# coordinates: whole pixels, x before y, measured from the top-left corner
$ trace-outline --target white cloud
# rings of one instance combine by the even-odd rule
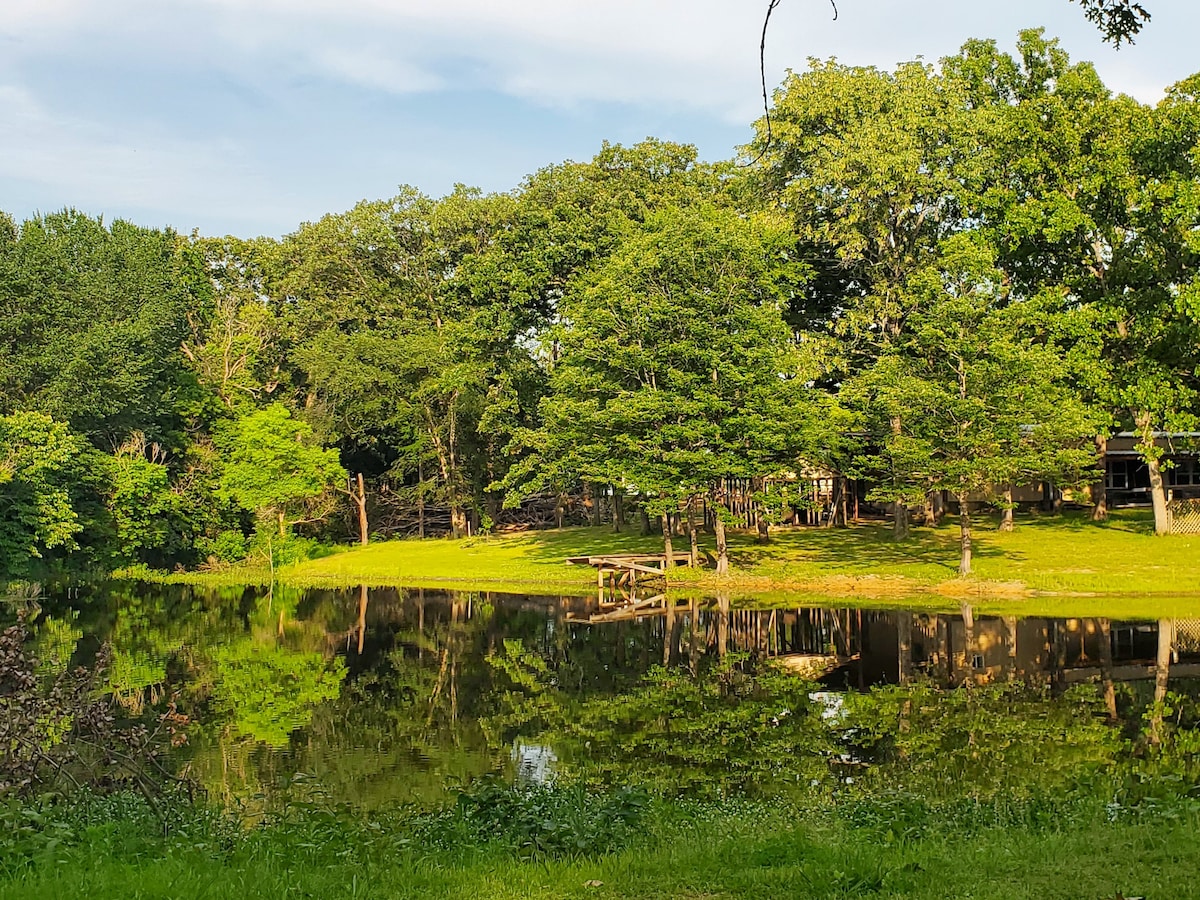
[[[45,51],[52,36],[70,33],[107,44],[129,56],[168,54],[233,70],[246,79],[270,79],[270,71],[294,73],[302,66],[312,75],[397,94],[490,86],[518,98],[558,107],[601,101],[652,107],[667,103],[741,121],[753,110],[758,85],[757,48],[765,2],[738,0],[252,0],[195,0],[183,7],[146,0],[6,0],[0,7],[0,32],[27,38],[34,52]],[[1155,49],[1182,41],[1180,29],[1200,25],[1200,13],[1174,10],[1168,0],[1151,7],[1157,15],[1139,45],[1114,54],[1068,0],[1011,0],[1006,4],[966,4],[958,0],[931,0],[917,5],[868,0],[841,0],[839,22],[823,0],[789,0],[776,11],[768,40],[769,84],[778,83],[786,66],[802,68],[809,55],[885,65],[922,53],[932,59],[953,51],[965,37],[995,35],[1007,46],[1018,28],[1041,22],[1072,39],[1071,48],[1101,61],[1101,69],[1117,89],[1147,96],[1150,84],[1171,82],[1187,72],[1167,71],[1189,57],[1184,46],[1173,57]],[[170,24],[187,22],[182,34]]]
[[[325,47],[314,52],[311,57],[320,69],[346,82],[397,94],[404,94],[434,91],[446,85],[444,80],[436,74],[407,61],[390,58],[376,50],[353,49],[344,47]]]
[[[765,0],[162,0],[0,0],[0,87],[0,146],[0,175],[6,203],[45,208],[66,202],[103,209],[163,210],[177,224],[254,222],[253,228],[284,231],[302,218],[384,193],[403,180],[437,191],[459,180],[500,188],[565,155],[584,156],[604,138],[634,140],[649,133],[697,143],[709,159],[726,155],[760,113],[758,46]],[[1008,49],[1018,29],[1043,22],[1077,58],[1093,58],[1109,86],[1150,102],[1196,65],[1190,37],[1200,31],[1200,3],[1154,0],[1154,19],[1136,46],[1113,52],[1069,0],[1009,0],[1005,4],[936,0],[905,4],[881,0],[838,0],[841,18],[834,23],[827,0],[785,0],[773,16],[767,47],[767,85],[778,85],[788,67],[803,69],[809,56],[884,67],[920,55],[935,61],[969,37],[992,36]]]

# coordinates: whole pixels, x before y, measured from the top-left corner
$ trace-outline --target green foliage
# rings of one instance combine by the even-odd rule
[[[595,854],[562,853],[526,859],[495,841],[482,845],[465,829],[427,831],[402,815],[365,820],[343,811],[309,807],[286,819],[248,830],[219,815],[172,804],[166,835],[143,798],[126,795],[105,800],[0,809],[0,898],[49,898],[87,894],[100,900],[144,894],[285,897],[301,891],[315,896],[377,896],[417,898],[609,896],[624,898],[710,894],[780,898],[802,895],[816,898],[969,896],[998,900],[1036,885],[1041,897],[1191,896],[1191,875],[1197,863],[1196,808],[1180,802],[1111,817],[1101,803],[1040,803],[1023,814],[1020,808],[901,807],[885,800],[853,812],[778,805],[655,804],[639,818],[636,839]],[[894,837],[888,838],[887,818],[896,815]],[[1172,865],[1149,865],[1162,854]]]
[[[245,557],[298,561],[314,551],[252,538],[255,516],[325,544],[355,531],[358,517],[341,502],[348,472],[363,475],[372,534],[501,532],[518,514],[547,521],[543,505],[599,484],[649,514],[716,495],[720,478],[753,479],[820,466],[871,481],[872,498],[904,505],[939,490],[993,501],[1006,485],[1049,479],[1062,486],[1093,479],[1091,441],[1118,428],[1135,429],[1147,464],[1163,456],[1155,432],[1193,430],[1200,417],[1199,81],[1180,81],[1155,108],[1108,91],[1091,64],[1077,62],[1041,30],[1025,30],[1011,53],[978,39],[936,65],[912,61],[889,70],[814,61],[778,89],[770,129],[758,122],[751,167],[699,163],[695,147],[652,139],[630,146],[604,144],[591,160],[547,166],[500,195],[460,186],[439,199],[410,188],[304,224],[281,240],[191,237],[91,218],[69,209],[0,228],[0,578],[123,565],[177,566]],[[1080,0],[1087,15],[1116,43],[1136,35],[1146,11],[1127,0]],[[766,520],[779,521],[810,500],[787,489],[756,492]]]
[[[636,839],[645,819],[650,798],[643,790],[627,788],[592,795],[581,788],[541,787],[518,789],[496,781],[481,780],[459,794],[453,812],[437,817],[421,830],[437,839],[444,828],[457,839],[461,835],[476,843],[496,843],[511,848],[521,856],[539,859],[588,856],[610,853]],[[439,841],[449,844],[444,834]]]
[[[557,750],[565,776],[591,786],[619,783],[636,784],[666,795],[721,796],[728,794],[771,794],[809,788],[811,781],[823,782],[829,773],[825,759],[834,749],[830,732],[822,724],[823,706],[808,696],[813,686],[791,675],[767,670],[752,677],[740,671],[736,657],[729,657],[708,674],[696,678],[684,670],[653,669],[633,691],[574,700],[547,684],[549,673],[524,650],[510,645],[503,656],[492,657],[492,664],[510,676],[500,713],[491,723],[497,738],[515,733],[550,740]]]
[[[29,633],[21,622],[0,632],[0,803],[14,797],[34,797],[74,789],[109,787],[117,783],[132,784],[149,798],[171,779],[160,758],[180,722],[172,708],[153,721],[139,721],[120,715],[105,684],[110,658],[107,648],[103,648],[90,668],[41,669],[29,650]]]
[[[710,203],[652,212],[638,230],[631,230],[618,250],[564,299],[560,309],[565,322],[551,334],[561,354],[551,374],[550,394],[541,404],[542,427],[524,438],[535,453],[514,474],[526,477],[525,490],[560,484],[573,478],[618,485],[653,498],[656,509],[674,508],[679,499],[704,493],[722,476],[762,476],[777,467],[794,438],[796,418],[803,416],[805,396],[796,360],[788,358],[789,335],[780,313],[781,299],[798,270],[788,264],[789,234],[770,216],[744,217]]]
[[[1134,0],[1071,0],[1080,3],[1088,20],[1094,23],[1104,35],[1105,40],[1119,47],[1122,42],[1133,43],[1134,38],[1150,19],[1150,14],[1146,7]]]
[[[98,463],[107,469],[106,505],[114,532],[113,541],[115,553],[125,560],[147,559],[147,554],[155,554],[152,558],[161,559],[174,538],[176,519],[180,512],[179,496],[171,490],[170,473],[166,465],[148,458],[142,441],[132,440],[122,447],[112,456],[95,456]]]
[[[0,415],[20,409],[36,410],[66,423],[101,446],[115,446],[136,430],[153,440],[172,444],[178,436],[177,400],[190,389],[179,347],[186,333],[188,309],[197,299],[174,234],[116,221],[109,226],[71,209],[27,220],[14,240],[0,245]]]
[[[227,454],[221,478],[221,489],[233,500],[247,510],[269,513],[278,519],[279,531],[283,533],[287,522],[310,518],[321,511],[315,506],[333,486],[345,479],[345,472],[339,464],[337,451],[314,446],[312,430],[308,425],[292,418],[291,412],[280,404],[273,404],[236,420],[218,436],[218,446]]]
[[[40,413],[24,412],[0,417],[0,580],[26,575],[33,559],[41,558],[46,551],[58,548],[69,550],[77,547],[76,536],[83,528],[72,502],[71,487],[77,476],[76,463],[84,445],[65,426]]]
[[[220,532],[213,538],[201,537],[196,539],[196,550],[203,558],[214,558],[221,562],[229,564],[239,562],[247,558],[249,546],[245,535],[239,530],[228,529]]]
[[[1026,798],[1090,788],[1093,782],[1116,778],[1119,760],[1131,750],[1120,732],[1106,723],[1102,701],[1094,685],[1078,686],[1062,698],[1052,697],[1047,689],[1012,683],[967,686],[957,690],[943,690],[927,682],[913,685],[881,687],[868,692],[845,695],[845,715],[839,724],[846,738],[867,763],[854,777],[860,789],[869,793],[881,787],[905,790],[923,797],[954,798]]]
[[[904,330],[848,391],[862,405],[879,453],[862,455],[859,465],[876,476],[876,497],[918,503],[928,491],[945,490],[961,498],[973,494],[993,497],[1002,487],[1050,479],[1065,484],[1086,482],[1095,459],[1092,436],[1102,427],[1073,393],[1062,354],[1047,339],[1048,312],[1038,300],[1010,301],[990,252],[963,235],[946,240],[934,265],[914,273],[906,285],[915,299]]]
[[[340,658],[328,660],[318,653],[295,651],[283,647],[258,644],[252,641],[242,641],[215,650],[213,655],[217,681],[214,691],[218,702],[229,715],[238,732],[273,747],[286,747],[292,733],[311,722],[314,705],[338,697],[346,668]]]

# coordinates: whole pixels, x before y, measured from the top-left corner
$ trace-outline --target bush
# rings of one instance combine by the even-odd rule
[[[162,754],[169,745],[183,741],[186,718],[175,711],[173,705],[155,719],[123,721],[120,709],[102,686],[111,655],[108,646],[102,647],[92,668],[65,669],[49,678],[38,670],[37,659],[26,650],[30,637],[22,621],[0,633],[0,799],[13,796],[27,797],[70,788],[132,786],[148,796],[172,780],[162,763]]]
[[[447,846],[461,845],[463,839],[482,844],[500,844],[528,857],[590,856],[607,853],[624,846],[635,833],[647,814],[650,801],[648,794],[640,789],[626,788],[599,794],[590,793],[579,787],[566,789],[555,787],[516,788],[495,780],[482,780],[460,794],[455,807],[426,819],[422,830],[426,839]]]
[[[203,537],[197,538],[195,545],[198,552],[205,558],[214,558],[223,563],[232,564],[244,560],[248,554],[248,545],[246,537],[239,531],[231,529],[220,532],[217,537],[211,539]]]

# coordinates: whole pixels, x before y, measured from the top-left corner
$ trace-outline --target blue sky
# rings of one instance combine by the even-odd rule
[[[438,196],[459,181],[491,191],[510,190],[525,175],[553,162],[591,158],[603,140],[630,143],[649,135],[697,144],[704,159],[727,158],[750,134],[749,124],[760,112],[757,49],[766,0],[440,0],[0,0],[0,207],[18,218],[71,205],[89,212],[209,234],[278,235],[365,198],[390,197],[403,182]],[[1199,70],[1200,4],[1192,0],[1144,0],[1155,17],[1135,46],[1113,50],[1066,0],[884,2],[880,0],[840,0],[837,22],[826,0],[784,0],[773,16],[767,55],[769,85],[814,57],[887,67],[918,56],[933,60],[956,50],[967,37],[991,37],[1010,48],[1019,28],[1044,25],[1076,58],[1092,59],[1111,88],[1154,103],[1166,86]]]

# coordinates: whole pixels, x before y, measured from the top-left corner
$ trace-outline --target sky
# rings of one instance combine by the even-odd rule
[[[405,183],[437,196],[462,183],[493,192],[514,189],[526,175],[555,162],[591,159],[604,140],[629,144],[649,136],[695,144],[704,160],[728,159],[751,135],[750,123],[762,112],[757,50],[767,0],[118,0],[0,0],[0,208],[19,219],[65,207],[189,233],[279,236],[361,200],[390,197]],[[765,53],[769,87],[816,58],[888,68],[919,56],[934,63],[972,37],[992,38],[1010,50],[1021,28],[1044,26],[1077,59],[1091,59],[1110,88],[1153,104],[1171,84],[1199,70],[1200,3],[1195,0],[1143,0],[1154,17],[1135,45],[1112,49],[1069,0],[927,0],[923,2],[839,0],[836,22],[828,0],[783,0],[773,15]]]

